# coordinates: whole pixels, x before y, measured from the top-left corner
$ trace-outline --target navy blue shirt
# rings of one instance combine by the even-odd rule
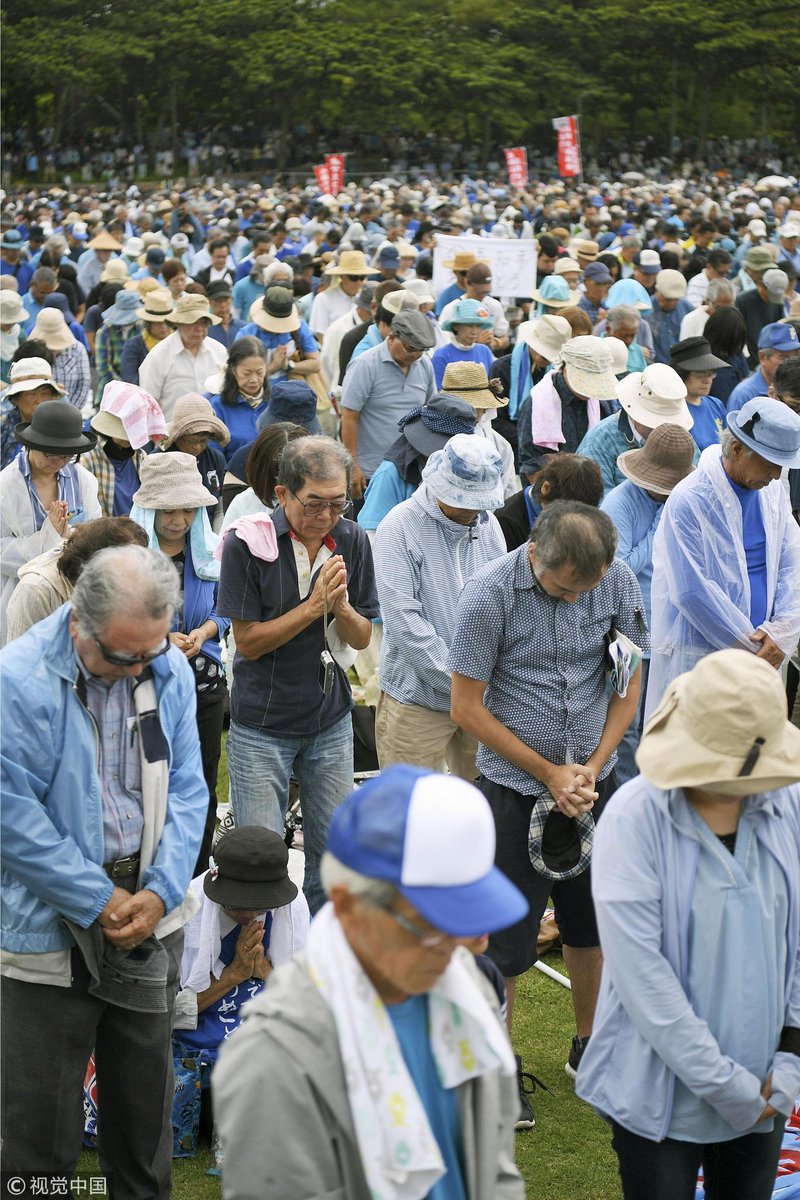
[[[230,706],[232,719],[276,737],[302,738],[315,736],[336,724],[353,706],[352,693],[344,671],[336,665],[332,691],[326,696],[323,691],[320,656],[325,646],[321,617],[282,646],[251,661],[236,653]],[[272,518],[278,539],[278,558],[271,562],[253,557],[245,542],[234,534],[225,538],[217,605],[217,614],[246,622],[263,622],[276,619],[301,604],[295,557],[288,522],[283,508],[275,509]],[[367,532],[350,520],[340,519],[331,532],[332,551],[343,556],[346,565],[349,603],[360,615],[372,619],[380,614],[371,549]],[[312,575],[310,591],[317,580],[318,570]]]

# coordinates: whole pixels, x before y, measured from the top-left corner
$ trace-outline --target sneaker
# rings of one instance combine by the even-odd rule
[[[551,1094],[550,1090],[533,1074],[522,1070],[522,1065],[520,1056],[515,1055],[520,1106],[519,1116],[515,1123],[515,1130],[525,1130],[532,1129],[536,1123],[532,1105],[529,1098],[533,1094],[537,1087]]]
[[[565,1072],[575,1081],[579,1065],[584,1052],[589,1040],[589,1036],[582,1038],[576,1035],[572,1038],[572,1043],[568,1059],[565,1065]]]

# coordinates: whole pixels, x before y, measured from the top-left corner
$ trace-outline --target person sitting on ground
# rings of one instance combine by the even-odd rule
[[[447,1180],[447,1195],[522,1199],[525,1187],[513,1161],[514,1059],[500,1020],[496,995],[468,951],[485,933],[522,917],[527,903],[493,865],[495,835],[488,804],[470,783],[406,766],[393,766],[352,793],[333,814],[323,870],[328,902],[312,923],[305,951],[270,978],[263,995],[249,1005],[237,1035],[222,1047],[212,1085],[225,1164],[226,1186],[232,1193],[278,1200],[296,1193],[300,1176],[306,1196],[395,1195],[398,1161],[411,1196],[437,1195],[439,1181]],[[315,1135],[298,1140],[296,1112]],[[325,1063],[325,1088],[311,1086]]]
[[[147,546],[147,537],[143,530],[127,517],[100,517],[72,528],[66,541],[36,557],[20,568],[18,574],[19,582],[10,600],[7,613],[7,637],[9,642],[20,636],[35,624],[47,617],[69,599],[84,567],[94,554],[105,547],[132,544]]]
[[[593,842],[592,889],[604,958],[603,983],[592,1036],[578,1071],[576,1093],[609,1120],[625,1196],[635,1200],[693,1200],[701,1167],[706,1195],[761,1200],[773,1194],[784,1125],[800,1090],[798,951],[800,913],[800,732],[787,721],[786,697],[779,675],[763,660],[734,649],[717,651],[674,680],[645,730],[636,758],[641,774],[618,791],[607,806]]]
[[[495,514],[504,536],[508,552],[514,550],[528,542],[531,529],[542,510],[555,500],[573,500],[598,508],[603,497],[603,483],[599,465],[591,458],[567,453],[548,456],[530,484],[512,496]]]

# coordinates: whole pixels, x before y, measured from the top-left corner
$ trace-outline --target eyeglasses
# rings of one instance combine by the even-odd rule
[[[344,277],[349,281],[360,282],[364,282],[368,276],[365,275],[348,275]]]
[[[93,639],[105,661],[113,665],[124,667],[139,665],[146,665],[167,652],[171,641],[167,635],[163,643],[158,649],[144,655],[132,655],[109,650],[96,635]]]
[[[352,504],[352,500],[348,497],[345,501],[329,501],[313,500],[306,502],[301,501],[295,493],[291,491],[291,494],[302,508],[306,516],[311,517],[321,516],[328,509],[332,517],[337,517],[349,510]]]
[[[405,931],[418,939],[421,948],[434,948],[446,942],[458,940],[457,936],[443,933],[433,933],[429,930],[421,929],[399,913],[387,908],[381,910]]]
[[[42,452],[45,459],[49,461],[68,463],[74,460],[77,456],[73,453],[65,454],[57,454]]]

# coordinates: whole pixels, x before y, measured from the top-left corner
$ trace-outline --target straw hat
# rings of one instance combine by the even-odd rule
[[[800,782],[800,731],[787,720],[786,696],[780,673],[759,657],[742,649],[726,649],[710,654],[699,661],[692,670],[675,678],[645,728],[635,759],[642,773],[653,784],[662,789],[694,787],[734,795],[757,794]]]
[[[369,265],[363,252],[359,250],[343,250],[340,255],[338,264],[329,265],[325,269],[324,274],[334,276],[368,276],[377,272]]]
[[[75,343],[76,339],[66,323],[62,312],[56,308],[42,308],[38,314],[30,335],[32,339],[43,341],[49,350],[56,354],[67,349]]]
[[[137,317],[146,322],[157,322],[171,320],[174,313],[174,308],[172,295],[168,289],[156,287],[148,292],[143,306],[136,310]]]
[[[616,384],[616,395],[624,409],[632,419],[652,430],[665,423],[677,425],[686,430],[692,428],[694,421],[686,400],[687,390],[685,384],[673,368],[661,363],[654,363],[647,367],[644,372],[632,372]]]
[[[517,330],[517,337],[533,350],[552,363],[560,361],[562,348],[572,336],[571,326],[565,318],[555,315],[545,315],[538,320],[521,322]]]
[[[192,324],[201,319],[207,319],[213,325],[221,323],[221,319],[212,313],[207,297],[196,294],[184,294],[177,301],[174,308],[173,314],[169,319],[172,324]]]
[[[37,389],[42,386],[46,385],[52,388],[57,395],[62,396],[66,390],[54,380],[50,364],[44,359],[35,357],[21,359],[10,367],[9,384],[2,394],[4,400],[16,394]]]
[[[208,400],[198,394],[191,392],[179,397],[176,401],[169,427],[168,436],[163,443],[163,449],[167,449],[183,436],[195,433],[209,433],[212,439],[222,446],[228,445],[231,435],[226,425],[218,419]]]
[[[122,252],[122,244],[104,229],[88,242],[88,248],[94,250],[109,250],[117,252]]]
[[[0,295],[0,325],[11,325],[19,323],[27,319],[30,314],[25,310],[19,293],[4,288]]]
[[[570,388],[577,394],[599,400],[612,399],[616,397],[617,380],[613,372],[613,359],[611,353],[603,344],[603,340],[590,335],[582,335],[569,340],[562,349],[562,361],[567,370],[567,381]]]
[[[599,244],[593,240],[582,238],[575,238],[569,244],[568,249],[568,253],[576,258],[579,256],[593,261],[598,258],[600,251]]]
[[[441,265],[446,268],[451,270],[455,273],[464,273],[480,261],[472,252],[460,250],[456,253],[452,259],[444,260]]]
[[[140,486],[131,499],[142,508],[167,511],[205,507],[216,505],[218,499],[204,486],[196,458],[192,455],[174,451],[165,453],[160,452],[147,456],[142,463],[139,471]]]
[[[690,434],[678,424],[664,423],[654,429],[647,439],[643,447],[624,452],[617,457],[617,465],[622,473],[633,483],[649,492],[664,496],[668,496],[677,483],[692,471],[695,444]]]
[[[111,258],[105,265],[101,273],[100,278],[101,283],[113,282],[124,283],[128,280],[128,269],[126,263],[120,258]]]
[[[480,362],[452,362],[446,366],[442,384],[442,390],[465,400],[475,409],[497,409],[508,405],[508,399],[496,396],[488,385],[488,377],[484,366]]]
[[[97,440],[95,434],[83,434],[81,411],[61,398],[40,403],[35,409],[30,422],[20,422],[15,427],[16,440],[28,448],[46,453],[79,455],[93,448]]]
[[[294,332],[300,328],[301,320],[291,291],[287,288],[276,285],[266,289],[264,296],[254,301],[249,309],[249,316],[260,328],[272,333]]]

